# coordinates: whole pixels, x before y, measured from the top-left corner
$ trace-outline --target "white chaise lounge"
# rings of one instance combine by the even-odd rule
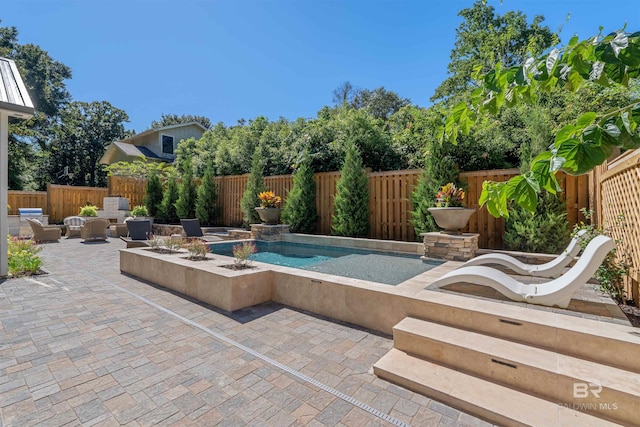
[[[471,259],[461,266],[461,268],[491,264],[499,265],[513,271],[518,274],[527,276],[546,277],[556,278],[562,274],[563,268],[567,266],[577,255],[581,249],[580,242],[584,234],[586,234],[586,230],[580,230],[571,241],[566,249],[555,259],[546,263],[537,265],[524,263],[513,257],[505,254],[497,253],[486,254]]]
[[[575,265],[560,277],[545,283],[535,284],[526,284],[516,280],[499,270],[484,266],[474,266],[464,267],[451,271],[430,285],[440,287],[456,283],[469,283],[478,285],[489,286],[512,300],[548,306],[557,306],[564,309],[569,305],[573,292],[585,284],[592,277],[607,255],[616,246],[610,237],[600,235],[592,239]]]

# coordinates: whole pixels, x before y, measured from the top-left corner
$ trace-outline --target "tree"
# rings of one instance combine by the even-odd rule
[[[630,34],[620,30],[603,37],[602,33],[591,39],[580,41],[574,36],[565,47],[555,48],[548,53],[537,58],[529,58],[519,65],[506,68],[499,65],[487,73],[476,76],[480,86],[474,93],[471,106],[461,103],[455,106],[441,130],[442,137],[455,142],[459,132],[468,133],[478,118],[487,114],[496,115],[505,107],[523,104],[534,104],[542,94],[556,90],[577,91],[590,82],[606,87],[628,86],[630,81],[640,77],[640,31]],[[535,211],[539,192],[543,189],[553,194],[561,190],[555,175],[561,170],[574,175],[584,174],[605,161],[612,153],[614,148],[631,149],[640,147],[640,134],[637,129],[640,122],[640,101],[636,92],[630,103],[609,111],[600,112],[590,111],[579,116],[574,123],[563,126],[556,134],[551,150],[545,151],[532,160],[529,171],[502,183],[484,182],[480,200],[493,216],[509,217],[508,201],[513,200],[521,207],[531,212]]]
[[[366,109],[370,115],[378,119],[386,120],[403,107],[412,104],[409,98],[401,98],[397,93],[387,90],[382,86],[373,90],[363,89],[356,91],[352,104],[356,109]]]
[[[69,67],[54,59],[45,51],[33,44],[22,45],[18,41],[18,30],[14,27],[0,27],[0,56],[15,60],[23,80],[36,109],[34,117],[28,120],[9,119],[9,189],[32,189],[44,187],[45,183],[51,181],[48,171],[48,143],[52,136],[53,125],[58,119],[59,111],[70,101],[70,95],[66,88],[64,81],[71,78],[71,71]]]
[[[69,182],[74,185],[106,186],[106,174],[98,163],[111,141],[122,139],[125,134],[124,123],[129,120],[127,114],[106,101],[86,103],[77,101],[71,103],[61,111],[61,120],[54,128],[54,138],[50,145],[50,154],[49,175],[54,176],[66,167],[73,173],[73,177]]]
[[[167,176],[166,185],[160,211],[160,216],[163,221],[170,224],[179,223],[179,218],[176,209],[176,203],[179,197],[179,191],[177,179],[177,171],[172,167],[166,169]]]
[[[146,187],[146,191],[144,200],[144,204],[147,208],[149,216],[156,217],[160,213],[163,196],[163,189],[159,174],[158,168],[156,166],[148,176]]]
[[[357,91],[353,86],[350,81],[346,81],[333,90],[333,96],[332,100],[335,106],[339,106],[345,104],[350,104],[353,100]]]
[[[342,236],[357,237],[364,237],[368,234],[369,228],[369,205],[368,180],[364,169],[362,165],[362,161],[355,144],[349,143],[346,149],[346,154],[343,166],[341,170],[341,177],[337,183],[337,192],[335,197],[332,230],[334,234]]]
[[[182,179],[179,188],[179,194],[178,199],[175,204],[177,214],[179,218],[195,218],[195,205],[197,194],[191,163],[188,159],[182,163],[183,168]]]
[[[506,248],[512,250],[539,253],[550,253],[559,254],[568,243],[570,233],[569,224],[566,218],[566,205],[558,198],[548,193],[541,193],[540,200],[534,212],[530,212],[518,206],[513,207],[509,216],[505,221],[505,232],[503,237]]]
[[[194,115],[190,115],[162,114],[160,121],[152,121],[151,125],[151,129],[155,129],[179,124],[194,122],[198,122],[207,129],[211,129],[213,125],[212,126],[211,120],[204,116]]]
[[[475,86],[474,74],[479,68],[482,72],[486,72],[499,64],[509,67],[524,60],[529,52],[536,56],[559,41],[557,35],[551,32],[548,27],[540,25],[544,20],[544,16],[535,16],[531,24],[527,23],[526,15],[519,11],[511,11],[502,16],[496,15],[494,7],[488,6],[484,0],[477,0],[471,8],[464,9],[457,14],[462,17],[463,21],[457,29],[455,46],[451,53],[448,69],[449,75],[436,90],[431,100],[435,101],[453,96]]]
[[[283,222],[289,224],[291,232],[304,233],[311,233],[315,231],[317,218],[316,205],[316,185],[314,177],[314,173],[311,167],[309,156],[305,152],[300,164],[293,175],[293,186],[286,200],[282,214]]]
[[[356,109],[364,109],[375,118],[385,120],[403,107],[412,103],[408,98],[401,98],[397,93],[387,90],[382,86],[373,90],[356,88],[348,81],[346,81],[333,91],[333,102],[336,107],[350,106]]]
[[[255,208],[260,205],[260,201],[258,195],[261,192],[265,191],[263,179],[263,159],[260,147],[257,147],[253,155],[250,172],[247,183],[246,189],[241,200],[241,210],[243,214],[243,221],[245,226],[255,223],[259,223],[260,220]]]
[[[208,225],[212,225],[216,223],[218,219],[219,206],[218,205],[218,198],[214,171],[212,161],[207,165],[201,184],[197,190],[197,194],[195,214],[201,224]]]

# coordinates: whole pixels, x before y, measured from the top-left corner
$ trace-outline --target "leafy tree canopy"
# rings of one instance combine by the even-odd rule
[[[620,30],[604,36],[600,33],[595,37],[580,41],[575,35],[566,46],[558,47],[536,58],[530,57],[518,65],[504,67],[499,64],[487,73],[483,73],[483,67],[479,65],[474,76],[480,86],[473,92],[470,104],[460,102],[453,109],[441,131],[442,137],[455,142],[459,133],[468,133],[477,121],[486,114],[497,115],[505,108],[523,104],[534,104],[546,93],[552,93],[556,90],[575,92],[592,83],[604,87],[634,87],[633,80],[640,78],[640,32],[630,33]],[[605,111],[590,111],[582,114],[572,123],[564,126],[556,132],[550,149],[542,153],[532,160],[529,171],[504,183],[484,183],[480,204],[486,204],[491,215],[508,217],[507,200],[513,200],[524,209],[534,212],[537,202],[537,194],[543,189],[555,195],[560,189],[556,177],[557,172],[561,170],[571,174],[584,174],[605,161],[612,153],[614,148],[631,149],[640,147],[640,136],[637,127],[640,122],[640,99],[636,85],[634,90],[630,90],[630,103]]]
[[[18,31],[16,27],[0,27],[0,56],[12,59],[16,62],[36,110],[34,117],[28,120],[9,119],[9,189],[36,189],[43,186],[52,179],[47,174],[48,153],[41,151],[53,135],[51,126],[58,118],[59,112],[70,100],[70,95],[66,88],[64,81],[71,78],[70,68],[54,59],[45,51],[33,44],[22,45],[18,41]]]
[[[157,121],[152,121],[151,125],[151,129],[155,129],[184,123],[194,122],[198,122],[203,126],[208,129],[212,128],[212,122],[206,117],[198,115],[190,115],[162,114],[161,119]]]
[[[558,43],[558,36],[550,31],[548,27],[541,25],[544,20],[543,16],[537,15],[529,25],[526,15],[519,11],[511,11],[502,16],[496,15],[494,7],[488,6],[484,0],[477,0],[472,7],[461,10],[458,15],[464,19],[456,31],[456,41],[450,57],[451,61],[448,66],[449,77],[442,82],[431,99],[435,101],[448,98],[475,87],[476,82],[473,78],[475,67],[480,67],[481,71],[487,72],[497,64],[509,67],[521,62],[530,54],[535,55],[542,53],[545,49]]]
[[[401,98],[396,92],[386,90],[383,86],[372,90],[355,88],[348,80],[333,91],[333,101],[335,106],[348,105],[356,109],[366,109],[374,118],[386,120],[403,107],[412,104],[408,98]]]
[[[48,147],[50,152],[49,175],[55,177],[57,172],[68,166],[73,175],[69,183],[76,185],[86,185],[93,186],[106,184],[106,174],[98,163],[105,151],[108,144],[115,140],[122,139],[125,134],[124,123],[129,120],[126,113],[105,101],[88,103],[75,101],[71,103],[61,111],[61,121],[54,126],[54,138]]]

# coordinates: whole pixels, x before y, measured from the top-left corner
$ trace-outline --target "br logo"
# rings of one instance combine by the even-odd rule
[[[590,393],[596,398],[600,398],[600,394],[602,390],[602,386],[598,384],[588,383],[573,383],[573,397],[579,399],[584,398],[588,398]]]

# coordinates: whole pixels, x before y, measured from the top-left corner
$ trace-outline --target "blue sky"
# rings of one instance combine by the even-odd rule
[[[105,100],[127,112],[130,118],[127,128],[141,132],[164,113],[205,115],[213,121],[234,124],[241,118],[249,119],[261,115],[273,120],[279,118],[314,117],[322,106],[331,104],[332,91],[347,79],[357,87],[373,89],[382,86],[412,100],[415,105],[427,106],[435,89],[446,76],[450,52],[454,45],[455,30],[461,21],[457,14],[460,9],[472,6],[473,0],[391,0],[340,1],[324,0],[244,0],[226,1],[78,0],[4,1],[0,12],[1,26],[17,26],[20,43],[38,44],[53,57],[71,67],[74,76],[66,84],[75,100],[91,102]],[[636,0],[619,0],[614,4],[596,0],[503,0],[488,0],[500,15],[510,10],[522,10],[530,20],[537,14],[543,15],[552,31],[565,24],[560,38],[565,42],[575,33],[582,38],[597,34],[600,24],[608,32],[620,28],[626,21],[629,30],[640,31],[640,3]]]

